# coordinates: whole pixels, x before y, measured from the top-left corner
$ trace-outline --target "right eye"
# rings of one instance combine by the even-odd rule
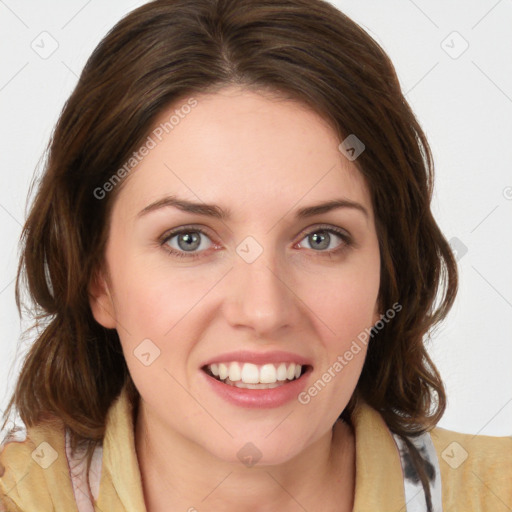
[[[161,244],[170,255],[181,257],[196,258],[201,256],[201,253],[210,248],[212,243],[206,232],[199,228],[181,227],[167,233],[161,240]],[[209,240],[210,246],[205,240]]]

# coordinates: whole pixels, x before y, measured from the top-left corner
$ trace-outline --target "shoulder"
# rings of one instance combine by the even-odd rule
[[[512,437],[500,437],[465,434],[437,427],[429,432],[438,457],[441,474],[443,501],[446,510],[498,510],[512,507]]]
[[[65,431],[63,425],[58,422],[53,422],[43,425],[39,425],[10,434],[5,438],[0,446],[0,501],[7,512],[22,510],[26,512],[34,512],[42,510],[53,510],[56,504],[62,504],[65,510],[73,511],[75,508],[72,489],[69,476],[69,470],[65,450]]]

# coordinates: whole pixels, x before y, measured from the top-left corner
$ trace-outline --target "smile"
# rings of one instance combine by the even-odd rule
[[[307,365],[302,365],[294,363],[279,363],[275,364],[271,363],[259,365],[234,361],[230,362],[207,365],[202,369],[208,374],[224,384],[247,389],[269,389],[281,386],[291,381],[298,379],[304,373]]]

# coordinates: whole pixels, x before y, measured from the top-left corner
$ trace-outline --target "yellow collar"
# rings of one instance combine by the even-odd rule
[[[4,476],[0,473],[0,496],[7,495],[9,500],[25,512],[38,512],[42,510],[65,510],[69,512],[77,512],[65,448],[65,431],[61,423],[48,426],[38,426],[28,429],[28,438],[23,442],[10,442],[0,454],[0,471],[4,465],[6,469]],[[404,485],[399,453],[393,438],[380,414],[361,400],[352,415],[356,446],[356,474],[354,512],[372,512],[376,510],[405,510]],[[106,430],[103,443],[101,473],[97,509],[110,512],[145,512],[141,477],[135,447],[132,405],[124,389],[108,411]],[[37,464],[37,456],[44,453],[45,460],[53,454],[52,464],[45,468]]]
[[[398,449],[390,432],[380,414],[361,400],[352,415],[356,444],[356,483],[354,507],[355,512],[379,510],[398,510],[405,509],[405,503],[402,471]],[[105,485],[110,479],[117,495],[126,510],[132,512],[145,510],[144,505],[140,473],[135,450],[132,407],[124,390],[109,411],[107,427],[103,447],[103,463],[98,504],[102,510],[110,510],[104,506],[110,503],[105,493]]]

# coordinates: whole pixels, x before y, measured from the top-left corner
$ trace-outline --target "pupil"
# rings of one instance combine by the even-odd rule
[[[321,243],[316,247],[322,249],[326,249],[329,245],[330,238],[329,234],[322,231],[319,232],[311,235],[310,235],[312,240],[314,240],[315,244],[311,244],[314,245],[319,242]]]
[[[181,234],[178,238],[178,244],[182,250],[188,251],[196,249],[200,244],[200,238],[198,233],[193,232]],[[184,245],[181,244],[182,240],[184,243]]]

